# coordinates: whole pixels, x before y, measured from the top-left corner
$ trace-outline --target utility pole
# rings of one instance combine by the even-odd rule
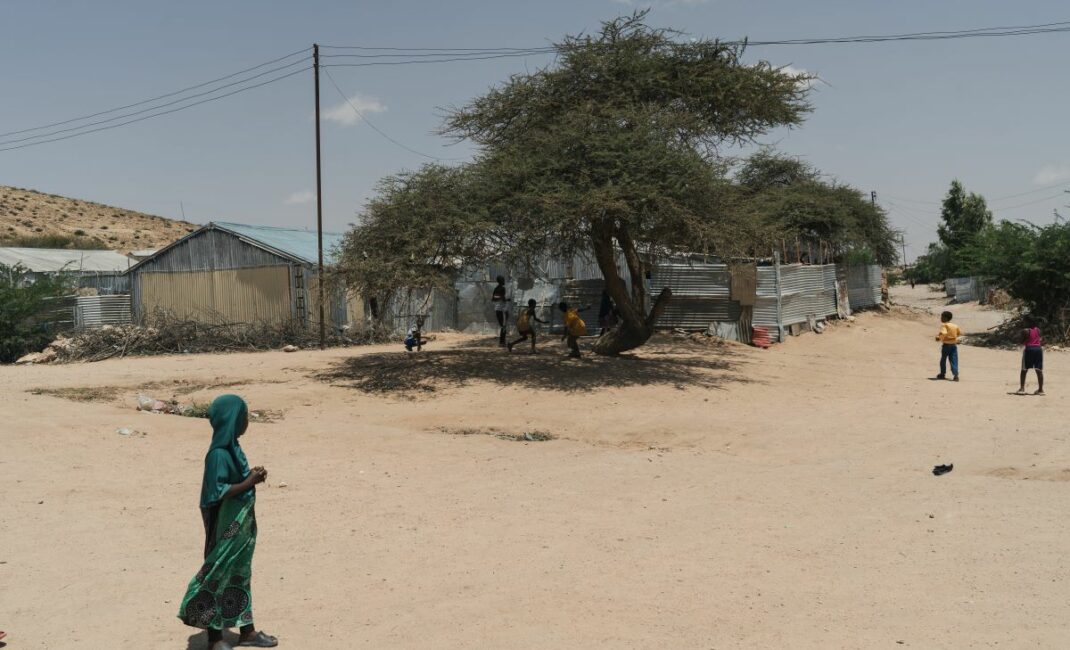
[[[325,348],[325,305],[323,249],[322,214],[321,152],[320,121],[320,101],[319,76],[320,68],[318,44],[313,44],[314,73],[316,160],[317,230],[318,264],[318,279],[317,284],[318,296],[319,328],[319,344],[321,350]]]
[[[901,240],[902,250],[903,256],[902,261],[904,267],[908,266],[905,245],[905,238],[902,232],[900,236]]]
[[[871,191],[871,204],[875,206],[877,194],[876,191]]]

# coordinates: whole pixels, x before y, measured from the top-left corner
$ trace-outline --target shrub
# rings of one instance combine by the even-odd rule
[[[20,265],[12,267],[0,264],[0,363],[10,363],[27,353],[43,349],[52,339],[52,332],[45,315],[48,308],[48,299],[66,295],[73,286],[70,277],[64,274],[34,279],[26,269]]]

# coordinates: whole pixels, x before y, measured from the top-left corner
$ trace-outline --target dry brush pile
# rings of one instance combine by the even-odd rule
[[[298,348],[315,347],[319,345],[318,329],[296,321],[251,324],[231,323],[207,323],[158,314],[146,325],[109,326],[79,332],[70,337],[57,338],[35,362],[90,362],[129,356],[270,350],[294,346]],[[328,331],[326,341],[328,346],[339,347],[387,342],[392,338],[386,330],[370,326],[359,330],[346,332]]]

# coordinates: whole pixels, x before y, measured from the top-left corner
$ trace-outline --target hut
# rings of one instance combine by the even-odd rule
[[[130,271],[134,316],[139,322],[161,310],[177,318],[226,323],[278,323],[294,320],[309,324],[318,323],[317,234],[312,231],[214,221],[150,255],[133,266]],[[345,290],[335,289],[328,295],[327,324],[338,329],[359,325],[363,319],[362,301],[347,296]],[[333,264],[342,234],[324,232],[324,264]]]
[[[30,277],[35,277],[65,273],[72,277],[77,288],[84,290],[80,293],[95,293],[101,295],[127,294],[129,290],[127,272],[133,263],[127,256],[109,250],[82,250],[0,247],[0,264],[11,267],[19,265],[30,272]]]

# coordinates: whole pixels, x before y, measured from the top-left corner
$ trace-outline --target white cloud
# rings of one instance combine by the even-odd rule
[[[286,205],[298,205],[311,203],[316,200],[316,195],[314,191],[306,190],[291,193],[285,200]]]
[[[326,109],[322,114],[322,119],[344,126],[352,126],[359,122],[361,118],[357,111],[363,114],[378,113],[386,112],[387,108],[380,100],[374,97],[358,95],[348,97],[348,102],[344,102]]]
[[[799,85],[805,88],[812,88],[819,78],[816,74],[804,69],[789,64],[780,68],[781,71],[790,75],[800,75],[804,74],[814,78],[809,80],[801,81]]]
[[[1070,165],[1056,165],[1047,165],[1040,169],[1033,179],[1034,184],[1041,185],[1046,185],[1059,183],[1065,181],[1070,181]]]

